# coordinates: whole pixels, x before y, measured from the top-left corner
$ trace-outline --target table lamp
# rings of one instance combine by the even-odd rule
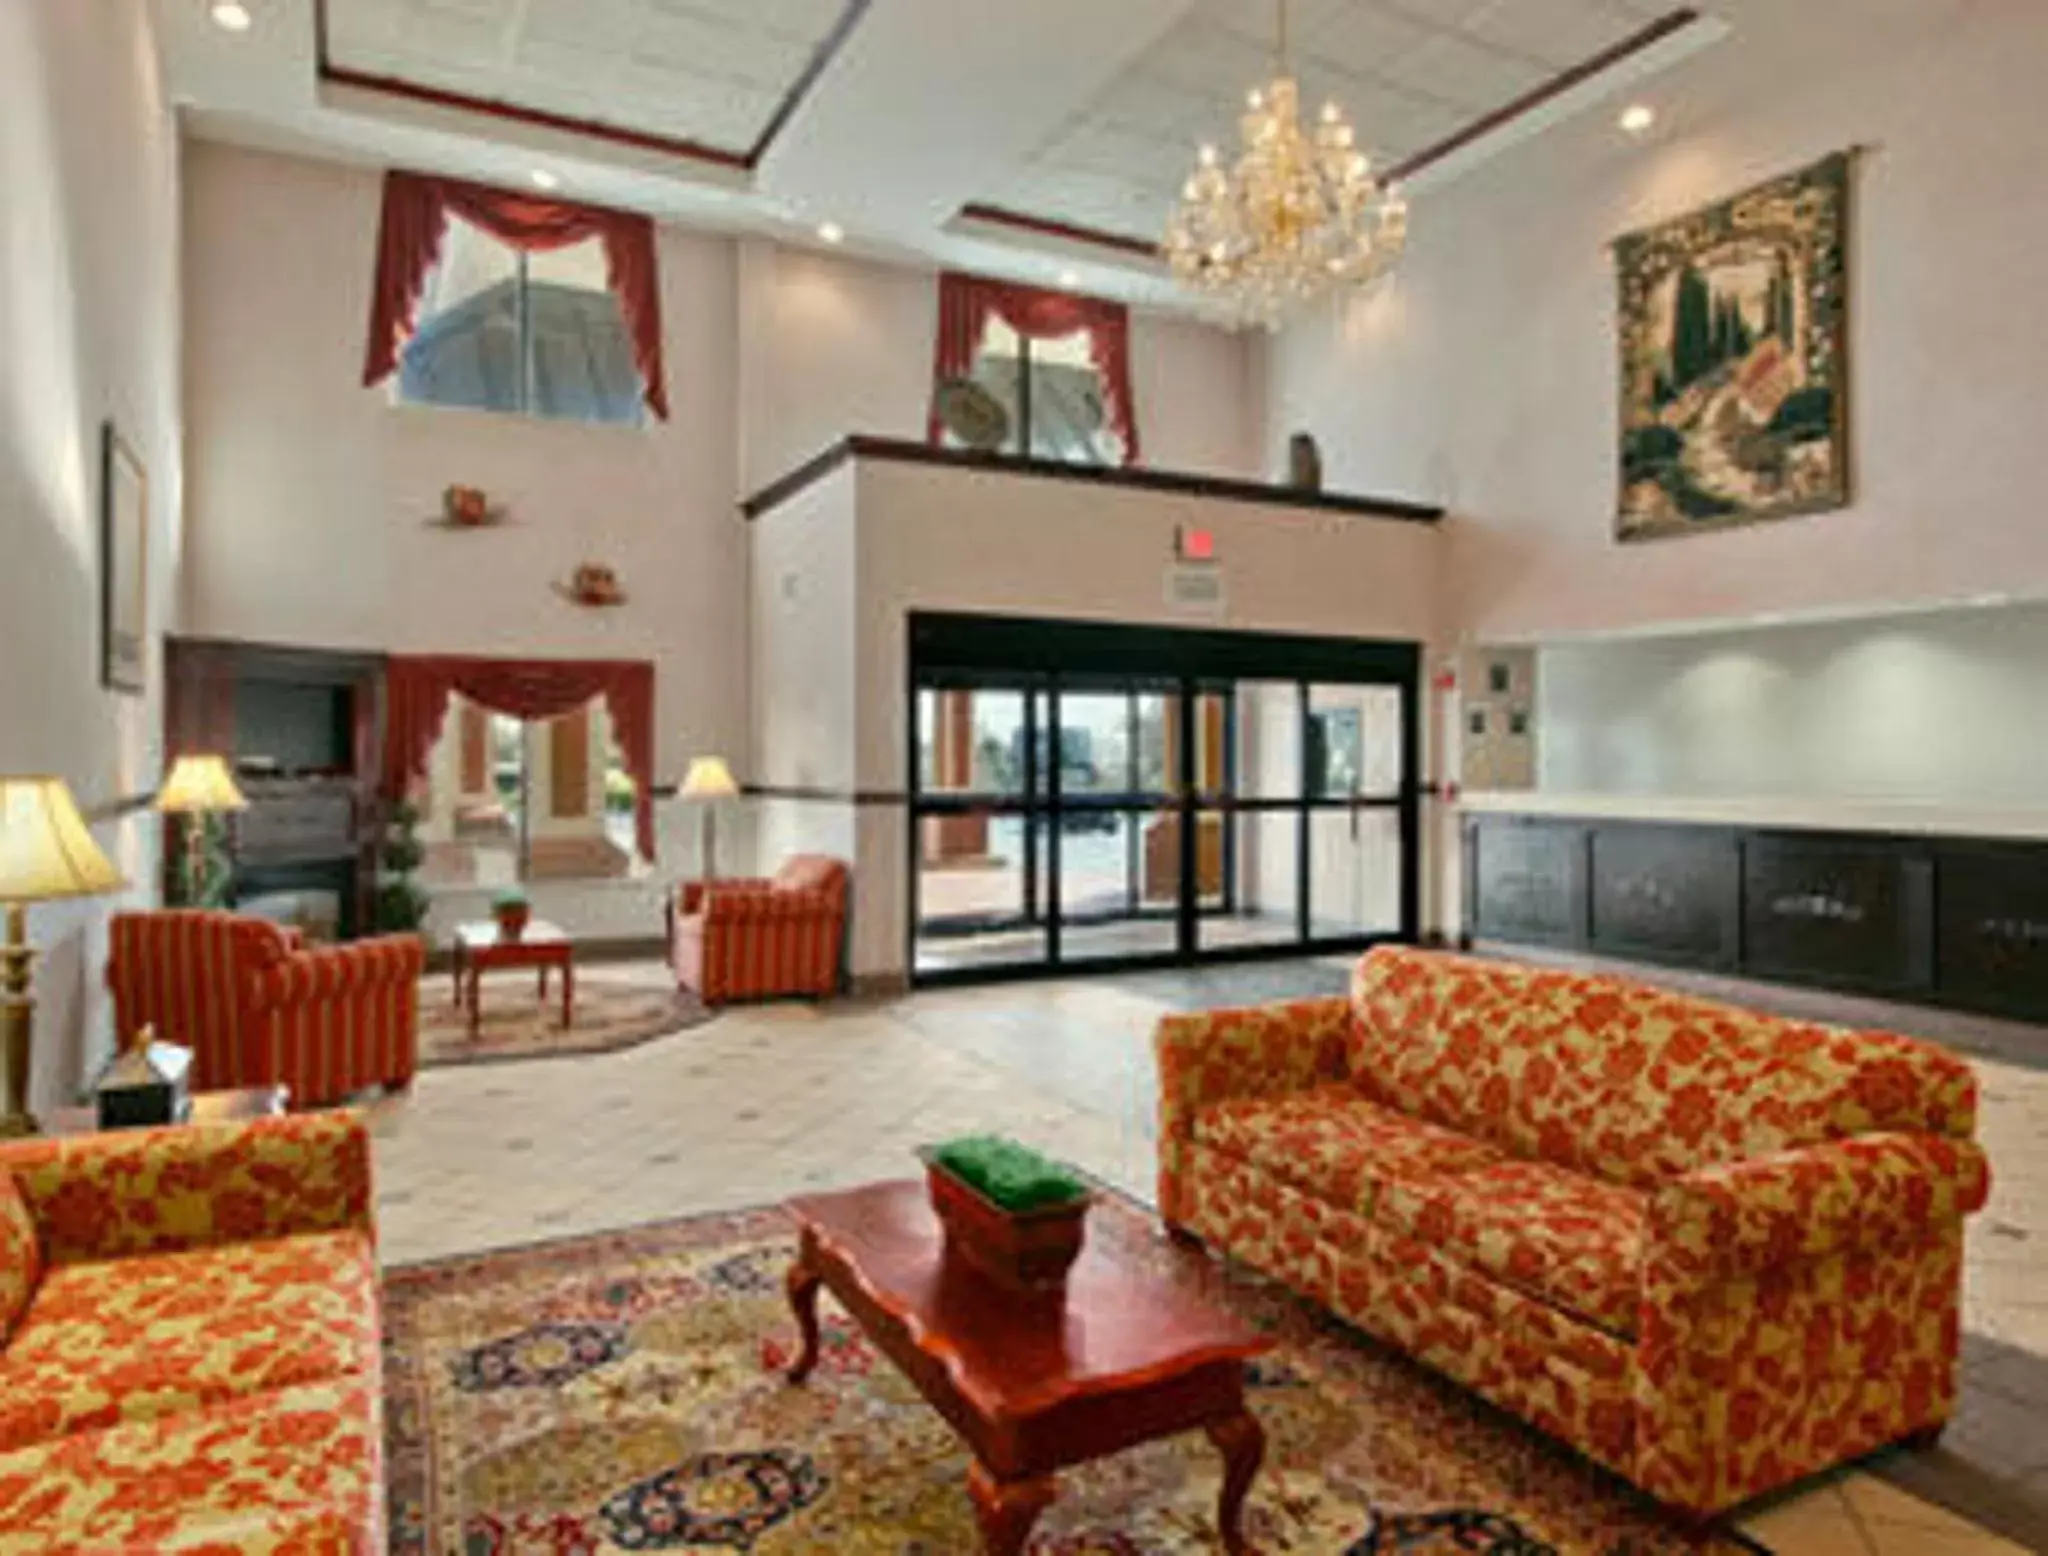
[[[27,1109],[33,1000],[30,977],[35,953],[26,941],[26,904],[33,902],[104,894],[121,889],[127,883],[93,840],[66,784],[54,776],[0,777],[0,903],[5,907],[5,941],[0,946],[0,1033],[4,1033],[4,1097],[0,1097],[0,1138],[36,1132]]]
[[[224,758],[216,754],[186,754],[176,758],[153,802],[160,814],[185,816],[185,849],[180,886],[180,900],[187,906],[204,906],[207,818],[212,815],[246,809],[247,801],[235,783]]]
[[[702,803],[701,844],[702,876],[705,880],[715,879],[715,806],[717,801],[737,797],[741,791],[723,757],[712,755],[693,758],[678,792],[681,798]]]

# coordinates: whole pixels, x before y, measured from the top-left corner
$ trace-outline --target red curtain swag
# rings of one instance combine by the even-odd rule
[[[457,215],[525,253],[557,249],[595,237],[602,240],[607,257],[608,285],[618,300],[644,386],[645,404],[660,419],[668,416],[661,346],[662,336],[653,226],[644,216],[520,194],[451,179],[391,171],[385,176],[377,260],[363,378],[365,387],[381,381],[396,369],[402,347],[417,325],[417,309],[424,285],[439,257],[449,213]]]
[[[1103,382],[1105,415],[1111,430],[1121,439],[1125,465],[1138,463],[1139,448],[1130,365],[1128,309],[1122,304],[949,272],[941,276],[933,387],[949,379],[969,374],[989,319],[996,316],[1021,335],[1033,339],[1057,338],[1082,330],[1088,331],[1092,361]],[[942,431],[935,403],[927,423],[930,442],[939,442]]]
[[[603,697],[625,765],[636,786],[636,844],[642,856],[652,861],[655,851],[653,812],[653,666],[645,661],[565,660],[518,660],[440,656],[392,656],[387,662],[383,793],[394,802],[405,798],[414,782],[425,777],[430,754],[441,733],[451,695],[458,693],[488,710],[524,720],[545,720],[576,710],[597,697]]]

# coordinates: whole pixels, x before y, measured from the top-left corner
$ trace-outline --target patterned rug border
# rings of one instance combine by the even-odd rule
[[[624,1052],[672,1036],[700,1029],[715,1022],[723,1011],[679,991],[669,995],[671,1011],[658,1029],[605,1038],[595,1037],[585,1041],[570,1040],[551,1047],[484,1050],[465,1053],[430,1052],[423,1041],[418,1065],[423,1070],[576,1058]],[[423,986],[436,975],[429,974],[422,981]]]
[[[494,1263],[508,1265],[506,1277],[516,1279],[544,1272],[574,1252],[572,1268],[623,1255],[659,1258],[706,1243],[794,1233],[795,1223],[785,1199],[697,1212],[586,1232],[557,1234],[382,1267],[382,1286],[416,1297],[452,1285]],[[1718,1542],[1753,1556],[1778,1556],[1771,1547],[1734,1526],[1734,1515],[1759,1511],[1782,1497],[1798,1495],[1826,1478],[1808,1481],[1697,1527],[1679,1526],[1660,1505],[1626,1480],[1475,1393],[1303,1297],[1275,1285],[1281,1297],[1313,1333],[1364,1349],[1496,1428],[1513,1433],[1593,1479],[1612,1497],[1662,1525],[1672,1540],[1704,1554]],[[1154,1208],[1130,1192],[1081,1170],[1119,1212],[1155,1234],[1164,1226]],[[1224,1265],[1258,1276],[1256,1271],[1225,1254],[1192,1256],[1210,1260],[1202,1281],[1222,1281]],[[1639,1556],[1639,1547],[1624,1541],[1605,1556]],[[1398,1533],[1396,1545],[1361,1547],[1393,1554],[1408,1547]],[[1537,1544],[1529,1556],[1555,1556],[1552,1546]]]

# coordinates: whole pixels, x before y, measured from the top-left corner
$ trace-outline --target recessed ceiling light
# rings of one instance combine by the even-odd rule
[[[820,223],[817,229],[817,235],[824,243],[836,245],[842,241],[845,235],[844,230],[838,223],[829,220]]]
[[[1618,118],[1618,125],[1627,134],[1638,137],[1645,135],[1655,126],[1657,118],[1655,110],[1647,104],[1637,103],[1626,107]]]
[[[531,182],[538,188],[545,190],[552,190],[558,187],[561,181],[559,176],[551,171],[544,169],[535,169],[530,173]]]
[[[1058,284],[1065,289],[1072,289],[1078,286],[1080,278],[1077,272],[1071,269],[1067,269],[1060,272],[1058,278]]]
[[[215,24],[224,30],[232,32],[244,32],[252,26],[251,12],[237,0],[216,0],[210,10],[211,18]]]

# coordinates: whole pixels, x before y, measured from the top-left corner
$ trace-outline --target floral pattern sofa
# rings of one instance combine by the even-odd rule
[[[1357,965],[1350,997],[1165,1018],[1156,1035],[1161,1090],[1160,1205],[1167,1223],[1260,1269],[1567,1442],[1672,1506],[1703,1517],[1882,1445],[1937,1431],[1955,1409],[1963,1224],[1989,1190],[1969,1067],[1941,1050],[1897,1036],[1797,1023],[1658,991],[1631,981],[1383,947]]]
[[[336,1112],[259,1121],[0,1143],[0,1552],[362,1552],[385,1549],[380,1339],[367,1132],[355,1116]]]

